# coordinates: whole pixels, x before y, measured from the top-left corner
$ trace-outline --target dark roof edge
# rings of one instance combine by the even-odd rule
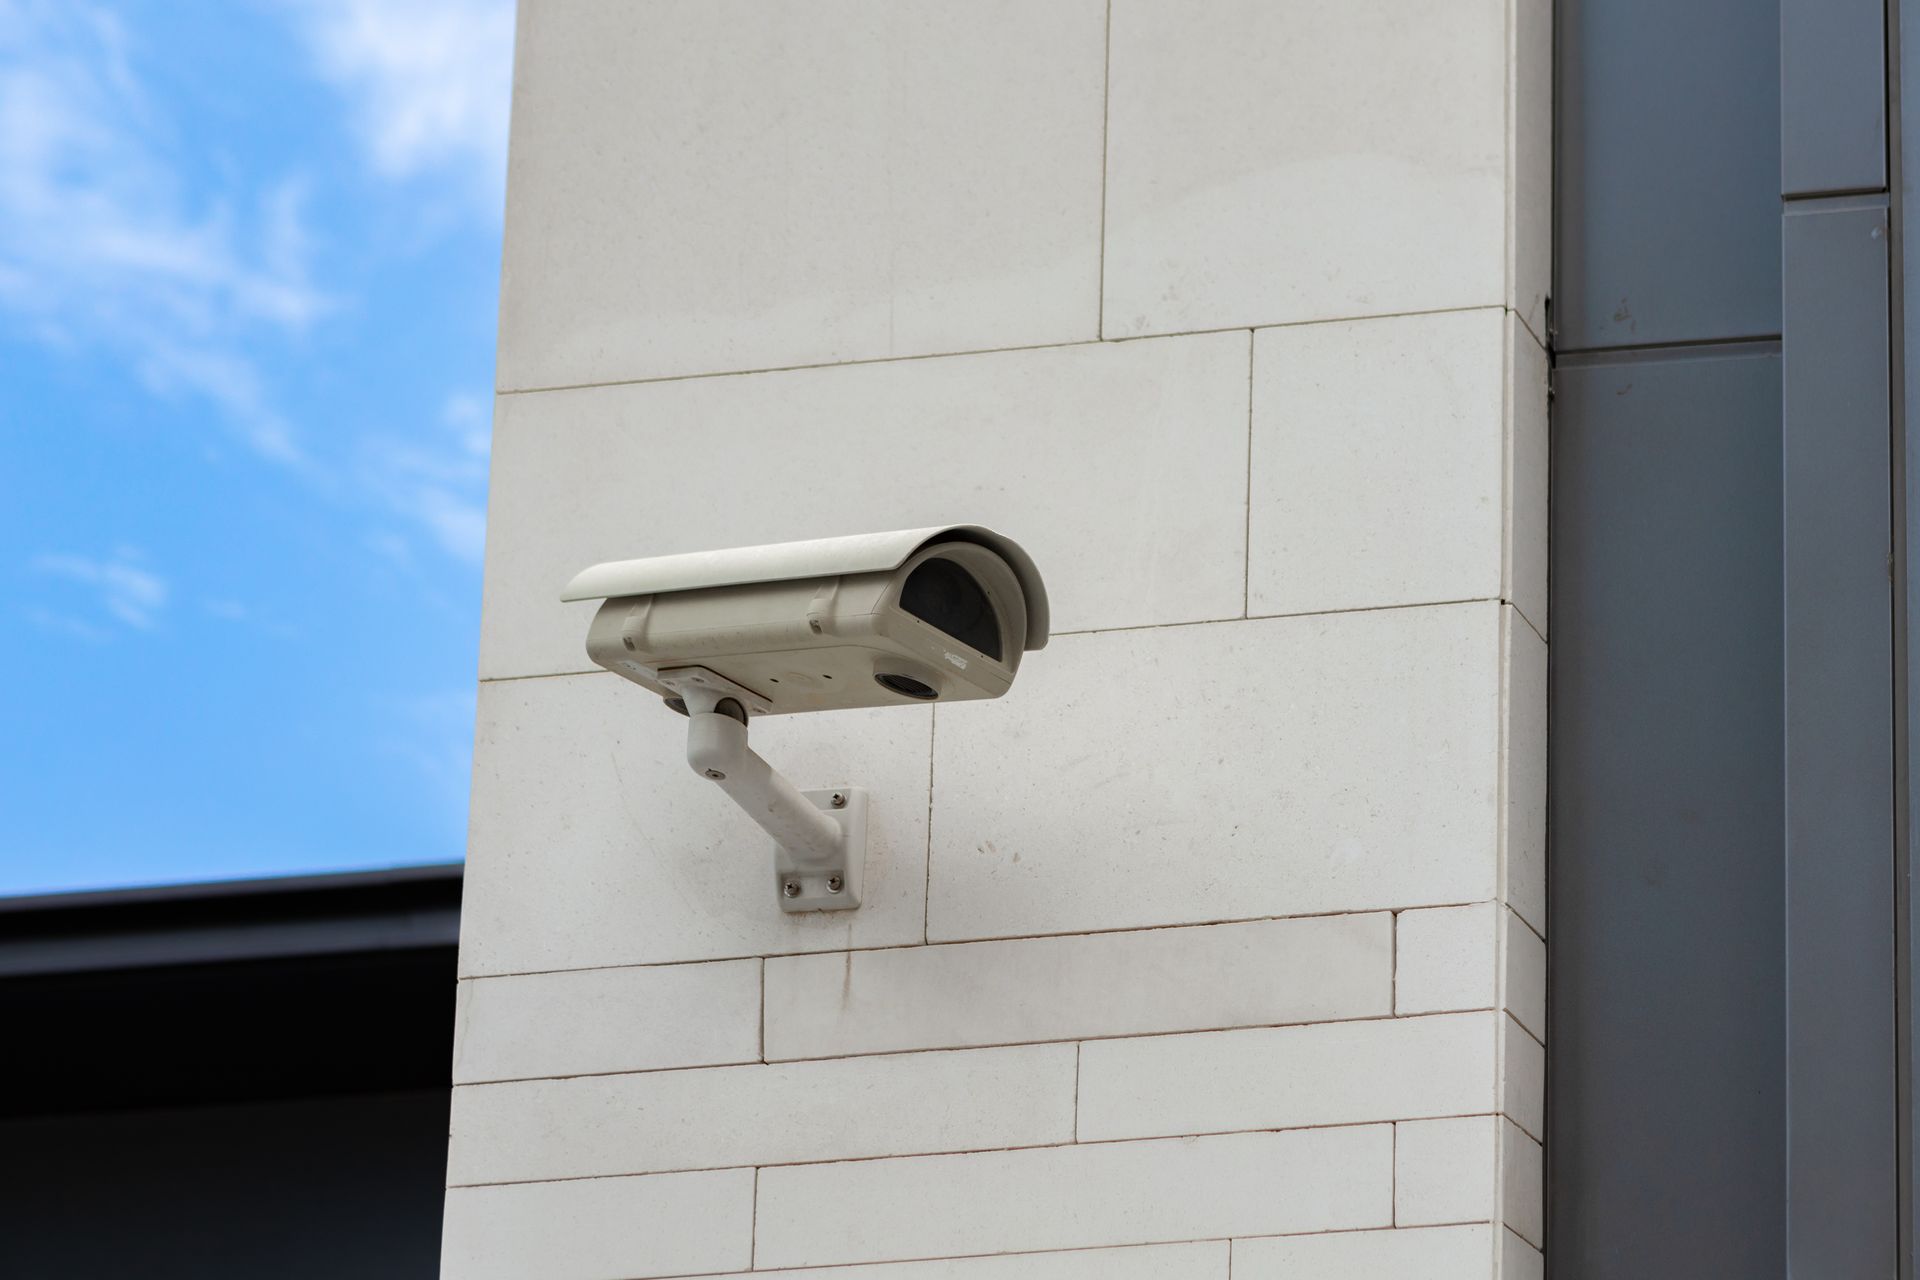
[[[0,896],[0,913],[119,907],[256,896],[265,897],[325,891],[376,890],[389,885],[443,882],[457,884],[463,879],[464,863],[454,862],[411,865],[375,870],[148,885],[106,889]]]
[[[455,946],[458,940],[463,865],[452,863],[363,872],[149,887],[0,899],[0,978],[381,952]]]

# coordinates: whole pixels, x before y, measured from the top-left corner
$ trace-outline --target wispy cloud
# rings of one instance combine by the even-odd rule
[[[93,644],[100,644],[109,639],[109,634],[105,628],[41,606],[29,606],[24,611],[24,616],[34,625],[44,630],[78,639]]]
[[[182,181],[164,118],[134,70],[133,43],[114,13],[71,0],[0,0],[0,305],[46,342],[71,348],[100,347],[128,361],[156,394],[202,397],[259,453],[280,463],[299,463],[303,456],[293,427],[276,411],[246,344],[260,332],[301,332],[330,306],[310,279],[302,181],[288,177],[264,189],[206,197]]]
[[[463,830],[466,814],[477,697],[471,684],[462,687],[378,704],[372,709],[374,721],[382,727],[378,747],[386,755],[413,768],[422,786],[420,800],[438,810],[450,833]]]
[[[308,183],[295,174],[260,183],[197,180],[177,134],[191,134],[142,79],[141,45],[112,10],[80,0],[0,0],[0,316],[52,349],[101,352],[124,366],[155,396],[205,406],[260,459],[296,469],[329,499],[398,517],[407,539],[385,532],[389,559],[406,559],[414,539],[464,562],[478,562],[484,535],[488,397],[450,396],[440,422],[396,424],[382,431],[306,432],[282,404],[263,363],[263,346],[303,334],[341,304],[314,280],[315,238],[307,222]],[[511,0],[276,0],[326,78],[346,92],[347,108],[380,172],[400,179],[443,169],[497,193],[503,179],[513,23]]]
[[[483,553],[485,530],[485,492],[489,451],[489,419],[484,400],[472,395],[454,394],[445,401],[437,434],[407,439],[377,438],[368,442],[363,472],[365,482],[395,514],[418,524],[443,551],[461,561],[478,564]],[[390,556],[395,548],[391,541],[384,549]]]
[[[164,396],[194,394],[220,408],[254,451],[266,459],[298,467],[307,467],[309,460],[294,427],[271,402],[256,365],[242,354],[212,345],[179,342],[159,333],[150,336],[137,356],[137,370],[148,389]]]
[[[360,136],[378,173],[390,178],[410,178],[430,172],[460,172],[488,214],[498,217],[505,174],[514,20],[512,0],[293,0],[319,71],[347,97]]]
[[[27,566],[32,572],[85,587],[100,610],[126,624],[144,630],[151,629],[169,601],[169,582],[145,566],[143,553],[131,547],[118,547],[107,557],[92,557],[68,553],[44,553],[33,558]],[[70,629],[92,630],[94,625],[40,607],[36,621],[62,623]]]

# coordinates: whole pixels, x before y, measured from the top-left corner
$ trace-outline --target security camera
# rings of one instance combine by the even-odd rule
[[[799,792],[746,745],[751,716],[1000,697],[1012,684],[1025,651],[1045,647],[1050,629],[1046,591],[1032,559],[1012,540],[980,526],[958,525],[613,562],[585,569],[563,591],[563,601],[604,600],[588,629],[587,654],[596,664],[648,689],[689,717],[689,762],[696,772],[720,785],[776,841],[776,886],[780,907],[790,912],[857,908],[865,843],[866,792],[854,786]]]

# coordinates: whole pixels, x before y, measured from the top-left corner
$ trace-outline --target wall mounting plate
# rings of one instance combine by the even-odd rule
[[[689,701],[699,693],[737,699],[751,715],[764,715],[770,713],[771,705],[767,699],[705,667],[689,666],[664,670],[657,673],[657,682]],[[641,674],[652,674],[639,663],[623,663]]]
[[[802,791],[801,795],[840,825],[843,837],[837,857],[827,862],[804,863],[776,843],[774,891],[781,910],[790,913],[849,910],[860,906],[867,841],[869,793],[863,788],[845,787]],[[836,796],[843,802],[835,805]]]

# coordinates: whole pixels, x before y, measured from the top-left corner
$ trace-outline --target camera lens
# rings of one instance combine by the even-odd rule
[[[937,691],[925,683],[904,675],[889,673],[883,673],[875,676],[876,681],[884,688],[904,696],[920,700],[931,700],[937,698]]]
[[[936,557],[922,562],[909,575],[901,590],[900,605],[904,611],[997,661],[1003,659],[999,620],[984,590],[971,574],[953,561]],[[918,697],[934,696],[930,693],[910,695]]]

